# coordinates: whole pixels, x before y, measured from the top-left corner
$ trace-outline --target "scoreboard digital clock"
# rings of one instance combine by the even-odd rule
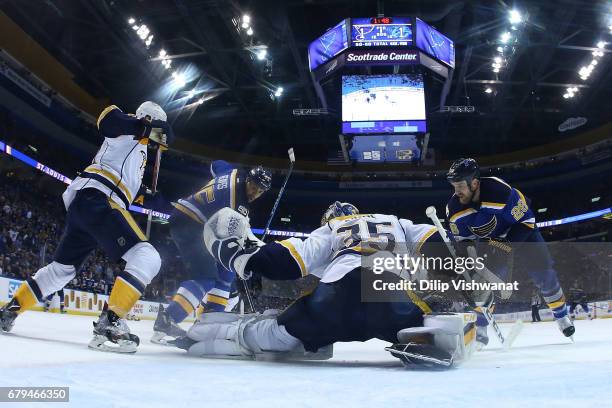
[[[413,44],[413,37],[412,18],[407,18],[376,17],[374,18],[351,18],[351,44],[356,47],[389,46],[409,46]]]

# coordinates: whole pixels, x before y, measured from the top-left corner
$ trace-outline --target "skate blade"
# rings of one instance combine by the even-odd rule
[[[107,352],[111,352],[125,354],[132,354],[137,351],[137,347],[136,343],[128,340],[119,340],[115,343],[111,341],[107,338],[103,336],[95,335],[93,339],[89,343],[87,347],[93,350]]]
[[[155,344],[170,347],[174,347],[174,344],[170,343],[171,342],[175,340],[176,340],[176,338],[172,338],[172,336],[167,336],[165,333],[161,332],[154,332],[153,336],[151,337],[150,341]]]

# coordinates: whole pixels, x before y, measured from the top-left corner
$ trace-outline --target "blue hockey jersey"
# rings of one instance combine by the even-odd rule
[[[517,189],[512,187],[502,180],[496,177],[483,177],[480,181],[480,201],[467,204],[461,204],[457,196],[453,195],[449,201],[446,208],[447,217],[452,234],[459,240],[466,239],[493,238],[504,238],[513,225],[520,223],[531,229],[535,228],[535,218],[530,206],[530,201]]]
[[[183,213],[198,223],[203,224],[215,213],[222,208],[229,207],[248,217],[249,212],[248,207],[248,199],[246,193],[245,180],[245,176],[236,169],[230,169],[228,164],[224,162],[218,161],[211,164],[211,172],[217,175],[198,191],[187,197],[183,198],[172,204],[177,210]]]

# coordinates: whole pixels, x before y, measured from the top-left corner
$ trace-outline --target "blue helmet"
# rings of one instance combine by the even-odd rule
[[[265,170],[260,164],[259,166],[252,168],[248,173],[246,180],[252,182],[262,189],[262,190],[267,191],[271,188],[271,184],[272,176],[270,172],[266,168]]]
[[[349,203],[337,201],[330,205],[323,215],[321,221],[321,225],[324,225],[330,220],[337,217],[350,215],[359,214],[357,207]]]
[[[454,161],[447,174],[447,180],[450,182],[459,182],[464,180],[469,183],[474,179],[480,179],[480,172],[479,167],[477,163],[474,159],[470,158],[461,158]]]

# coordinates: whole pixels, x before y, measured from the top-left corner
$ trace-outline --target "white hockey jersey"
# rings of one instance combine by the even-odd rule
[[[381,250],[389,250],[392,243],[405,243],[410,251],[417,253],[424,241],[435,233],[436,229],[433,225],[425,224],[415,224],[406,219],[400,219],[393,215],[373,214],[357,214],[332,219],[325,225],[312,232],[306,240],[291,238],[278,243],[287,248],[302,270],[302,275],[311,274],[319,277],[321,281],[327,283],[337,281],[352,270],[361,266],[361,255],[372,249],[362,248],[361,243],[366,242],[376,245]]]
[[[131,131],[139,126],[131,116],[122,113],[114,104],[103,111],[98,120],[98,128],[102,130],[101,121],[111,121],[109,125],[115,134],[111,137],[105,137],[104,141],[94,158],[91,165],[84,169],[80,176],[74,179],[63,195],[64,203],[67,209],[77,192],[84,188],[94,188],[101,191],[121,207],[127,209],[136,197],[141,185],[147,160],[147,149],[148,139],[134,140],[134,134],[123,134],[118,132]]]

